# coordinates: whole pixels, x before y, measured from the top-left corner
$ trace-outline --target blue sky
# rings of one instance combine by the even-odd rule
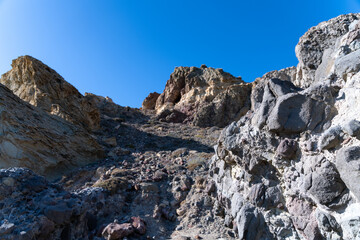
[[[11,69],[11,60],[22,55],[30,55],[39,59],[54,69],[83,93],[88,92],[110,97],[117,103],[124,106],[140,107],[143,99],[152,91],[162,92],[170,74],[176,66],[199,66],[205,64],[210,67],[220,68],[249,82],[269,71],[296,65],[297,61],[294,50],[300,36],[312,26],[341,14],[360,11],[360,0],[304,0],[300,1],[278,0],[239,1],[152,0],[0,0],[0,75]]]

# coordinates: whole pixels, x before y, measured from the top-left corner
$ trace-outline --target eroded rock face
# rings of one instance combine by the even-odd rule
[[[360,94],[360,79],[358,53],[360,46],[360,26],[357,13],[340,16],[310,29],[300,40],[295,50],[300,61],[295,75],[294,68],[269,73],[255,81],[251,95],[251,110],[237,122],[225,127],[215,148],[216,153],[212,160],[210,175],[216,186],[216,205],[226,220],[233,221],[238,227],[239,239],[355,239],[360,237],[358,229],[360,214],[356,211],[360,208],[358,180],[360,174],[359,165],[360,143],[359,138]],[[260,231],[256,228],[268,229],[268,233]],[[264,222],[258,221],[259,217],[254,216],[263,216]],[[255,224],[248,226],[244,224],[251,221]],[[260,235],[249,235],[256,232]],[[246,211],[242,210],[246,204]]]
[[[30,168],[36,172],[51,178],[57,177],[64,172],[71,170],[75,167],[84,165],[100,159],[103,155],[103,150],[97,142],[95,138],[82,128],[77,127],[57,116],[50,115],[42,110],[23,101],[12,93],[9,89],[0,84],[0,160],[0,167],[4,168],[17,166]]]
[[[223,127],[233,121],[237,120],[246,113],[250,106],[249,101],[250,92],[251,88],[251,84],[246,84],[239,78],[234,77],[230,74],[225,72],[221,69],[208,68],[204,66],[203,68],[189,67],[177,67],[171,75],[167,83],[164,91],[157,99],[155,107],[158,114],[162,114],[165,110],[169,112],[166,116],[170,115],[173,112],[178,112],[177,115],[182,115],[182,118],[176,117],[175,121],[180,122],[192,122],[194,125],[203,127],[216,126]],[[168,118],[166,121],[170,122],[174,120]]]
[[[155,109],[156,104],[157,100],[160,95],[159,93],[155,92],[151,93],[144,99],[144,100],[142,104],[142,108],[145,109],[151,109],[151,110]]]
[[[83,126],[88,129],[95,130],[99,128],[100,120],[100,115],[98,109],[90,102],[73,86],[67,82],[55,71],[35,58],[28,56],[22,56],[12,61],[12,70],[2,75],[0,82],[13,91],[14,94],[18,96],[23,100],[31,104],[40,108],[49,113],[60,117],[74,124]]]
[[[343,15],[322,23],[310,29],[301,37],[296,47],[296,55],[299,61],[299,64],[297,68],[297,75],[295,84],[304,87],[308,87],[311,83],[323,80],[331,75],[332,71],[332,67],[336,61],[331,56],[338,50],[339,38],[347,35],[343,50],[340,52],[348,53],[352,52],[351,48],[357,44],[352,42],[358,42],[357,35],[353,32],[355,29],[354,22],[359,19],[360,15],[358,14],[349,14],[347,15]],[[342,64],[338,64],[343,68],[349,68]],[[350,64],[355,64],[353,62],[344,60]]]

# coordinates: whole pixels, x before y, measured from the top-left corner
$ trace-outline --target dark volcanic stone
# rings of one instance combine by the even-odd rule
[[[277,149],[277,152],[279,156],[289,159],[294,157],[296,154],[297,149],[297,145],[295,141],[291,139],[285,138],[285,139],[281,141]]]

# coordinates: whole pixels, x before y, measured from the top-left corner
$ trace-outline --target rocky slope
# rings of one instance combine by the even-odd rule
[[[34,107],[18,98],[8,89],[0,84],[0,97],[1,101],[0,106],[0,168],[20,166],[32,169],[38,173],[52,178],[57,177],[63,173],[78,167],[103,158],[103,149],[97,142],[95,138],[82,128],[78,128],[58,117],[50,115],[38,108]]]
[[[144,100],[142,110],[118,106],[109,98],[90,94],[82,95],[53,70],[33,57],[25,56],[13,61],[13,69],[1,77],[1,82],[12,90],[0,85],[1,98],[0,167],[18,167],[0,170],[0,239],[252,239],[360,239],[360,190],[359,186],[360,146],[360,68],[358,56],[360,51],[360,14],[350,14],[337,17],[312,28],[301,38],[296,48],[299,66],[270,72],[250,83],[245,83],[220,69],[201,67],[179,67],[172,73],[163,93],[152,93]]]
[[[217,203],[223,210],[226,225],[235,228],[240,239],[356,239],[360,238],[359,190],[356,185],[359,173],[359,136],[360,126],[359,109],[360,79],[358,54],[360,41],[358,15],[351,14],[336,18],[310,29],[301,39],[296,49],[300,61],[297,71],[303,74],[287,79],[262,79],[252,91],[252,110],[238,122],[234,122],[223,130],[218,142],[210,173],[217,188]],[[275,72],[272,77],[277,77]]]

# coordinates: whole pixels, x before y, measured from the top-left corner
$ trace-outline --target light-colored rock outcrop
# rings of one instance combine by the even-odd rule
[[[25,101],[44,110],[49,113],[60,117],[74,124],[83,126],[87,129],[95,130],[99,128],[100,120],[100,115],[98,109],[89,102],[87,98],[82,95],[76,88],[67,82],[55,71],[35,58],[28,56],[22,56],[12,61],[12,70],[2,75],[0,82],[10,89],[15,94]]]
[[[98,160],[102,157],[103,151],[97,142],[95,138],[82,128],[77,127],[57,116],[53,116],[40,109],[25,102],[15,95],[7,88],[0,84],[0,168],[14,167],[17,166],[29,168],[42,175],[52,178],[58,177],[63,173],[67,171],[72,170],[76,167]]]
[[[244,83],[241,78],[237,78],[225,72],[221,69],[207,68],[205,65],[200,68],[192,67],[177,67],[171,75],[170,78],[166,84],[164,92],[157,98],[155,108],[161,119],[171,122],[190,122],[197,126],[205,127],[212,126],[224,127],[231,122],[237,120],[246,113],[250,105],[250,96],[251,84]]]

